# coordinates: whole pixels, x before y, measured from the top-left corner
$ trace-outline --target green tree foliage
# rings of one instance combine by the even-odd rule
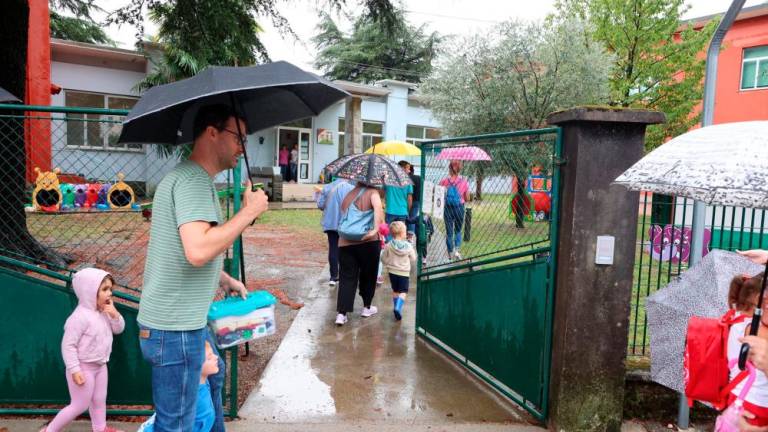
[[[411,82],[419,82],[431,72],[433,59],[437,53],[441,38],[436,32],[427,35],[423,26],[417,27],[408,24],[402,11],[394,11],[395,20],[391,28],[379,22],[371,15],[363,15],[356,18],[351,35],[345,35],[327,13],[323,13],[317,28],[318,32],[312,40],[319,50],[315,65],[325,72],[325,76],[330,79],[340,79],[364,83],[368,83],[383,79],[395,79]]]
[[[115,42],[107,36],[102,27],[93,20],[91,16],[91,10],[101,10],[94,4],[94,0],[49,0],[50,16],[50,25],[51,37],[73,41],[115,46]],[[67,11],[75,16],[65,16],[57,11]]]
[[[437,64],[434,73],[421,85],[421,90],[434,115],[441,123],[448,135],[463,136],[544,127],[548,113],[576,105],[604,103],[610,90],[606,79],[612,59],[597,45],[573,44],[572,36],[583,30],[579,20],[569,20],[561,23],[541,23],[505,22],[486,35],[466,38],[457,42]],[[465,173],[476,177],[476,196],[481,197],[483,177],[500,175],[517,177],[518,190],[525,190],[525,181],[534,165],[546,169],[551,163],[551,146],[531,142],[488,146],[492,161],[488,163],[474,162],[465,164]],[[517,226],[523,227],[522,217],[517,217]]]
[[[578,16],[588,21],[583,40],[599,42],[615,59],[609,74],[610,88],[610,104],[615,106],[654,109],[665,112],[668,123],[649,127],[646,138],[646,149],[653,149],[669,138],[685,132],[700,121],[700,116],[693,114],[695,106],[701,102],[705,62],[702,53],[719,20],[714,20],[701,29],[697,30],[681,22],[681,17],[688,9],[683,0],[559,0],[556,5],[559,17]]]
[[[470,37],[456,42],[436,66],[434,73],[421,85],[421,90],[433,113],[450,135],[459,136],[544,127],[548,113],[576,105],[602,103],[608,96],[607,74],[612,60],[598,45],[574,44],[571,36],[583,27],[576,20],[558,24],[524,23],[515,21],[503,23],[487,35]]]
[[[94,22],[86,19],[64,16],[54,11],[50,11],[50,25],[51,37],[79,42],[83,42],[103,45],[116,46],[115,42],[106,35],[101,26]]]

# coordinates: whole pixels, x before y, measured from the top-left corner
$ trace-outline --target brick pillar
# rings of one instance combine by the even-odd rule
[[[562,127],[564,165],[561,172],[561,213],[559,227],[558,261],[549,403],[550,426],[559,431],[617,431],[621,428],[628,332],[628,324],[635,252],[639,194],[611,184],[615,178],[643,156],[646,125],[665,122],[664,114],[652,111],[576,108],[551,114],[547,123]],[[599,265],[595,263],[597,236],[613,236],[615,240],[613,265]]]

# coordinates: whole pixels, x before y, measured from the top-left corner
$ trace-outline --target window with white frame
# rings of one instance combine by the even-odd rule
[[[406,132],[406,140],[407,142],[415,145],[419,145],[419,143],[430,140],[438,139],[442,137],[442,133],[440,129],[436,128],[427,127],[411,125],[407,125]]]
[[[743,49],[743,55],[741,81],[741,90],[763,88],[768,87],[768,45]]]
[[[71,113],[66,116],[70,119],[67,123],[67,146],[85,149],[137,151],[142,151],[144,147],[140,144],[129,144],[117,143],[122,127],[122,117],[94,114],[83,114]],[[65,90],[65,105],[69,107],[92,108],[125,109],[131,109],[139,99],[135,97],[112,95],[77,91]]]
[[[368,121],[363,121],[362,141],[363,145],[362,151],[364,152],[375,144],[377,144],[383,141],[383,123]],[[345,119],[340,117],[338,124],[339,148],[339,156],[345,154]]]

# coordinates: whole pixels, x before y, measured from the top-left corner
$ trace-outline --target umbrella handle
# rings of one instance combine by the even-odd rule
[[[743,343],[740,349],[740,352],[738,361],[738,365],[740,370],[745,370],[749,351],[750,348],[748,343]]]
[[[758,307],[755,311],[750,324],[750,328],[749,335],[757,335],[761,319],[762,313],[762,309]],[[740,370],[744,370],[746,368],[746,364],[748,357],[750,347],[747,343],[743,343],[740,349],[739,360],[738,364]]]

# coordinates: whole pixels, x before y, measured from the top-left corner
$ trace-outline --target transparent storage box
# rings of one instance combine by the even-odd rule
[[[208,318],[209,325],[214,333],[216,341],[218,347],[223,349],[242,344],[249,341],[274,334],[276,329],[274,313],[275,296],[265,291],[250,292],[246,300],[238,296],[214,302],[209,309]]]

